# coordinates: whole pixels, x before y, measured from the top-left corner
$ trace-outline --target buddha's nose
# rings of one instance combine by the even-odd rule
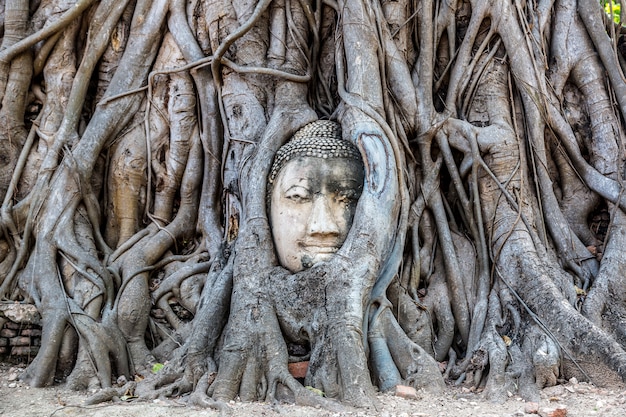
[[[328,197],[323,195],[314,197],[313,205],[309,220],[309,234],[314,235],[338,235],[340,231],[339,227],[331,210]]]

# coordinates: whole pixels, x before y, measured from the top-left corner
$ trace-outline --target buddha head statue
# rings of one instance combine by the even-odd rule
[[[340,125],[334,121],[318,120],[303,127],[284,145],[277,152],[268,178],[269,186],[268,193],[270,220],[274,243],[280,264],[292,272],[297,272],[310,267],[318,262],[329,260],[341,247],[350,229],[358,200],[362,192],[364,179],[364,169],[361,156],[357,148],[350,142],[342,139]]]

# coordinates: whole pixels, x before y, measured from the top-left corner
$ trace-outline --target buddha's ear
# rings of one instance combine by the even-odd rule
[[[365,173],[365,182],[373,193],[380,194],[384,188],[388,180],[389,160],[389,155],[380,137],[376,135],[368,134],[360,134],[357,139],[357,145],[363,156]]]

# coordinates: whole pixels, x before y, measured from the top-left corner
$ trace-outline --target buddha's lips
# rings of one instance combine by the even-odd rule
[[[316,253],[333,253],[337,252],[338,248],[336,247],[323,247],[310,246],[306,247],[306,249],[311,252]]]
[[[310,253],[315,254],[332,254],[336,253],[340,248],[334,244],[311,243],[309,244],[301,244],[300,246],[305,250]]]

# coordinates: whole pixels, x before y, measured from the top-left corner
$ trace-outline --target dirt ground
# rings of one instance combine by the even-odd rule
[[[542,390],[540,403],[526,402],[514,394],[503,404],[494,404],[484,399],[481,395],[462,387],[448,387],[444,394],[435,396],[418,391],[418,399],[408,399],[386,394],[377,396],[382,408],[377,411],[352,410],[339,413],[321,409],[282,404],[230,402],[225,412],[198,408],[185,405],[185,397],[147,402],[135,401],[85,406],[82,402],[92,393],[69,391],[61,385],[43,389],[31,388],[20,382],[18,377],[24,366],[0,363],[0,417],[63,417],[72,416],[115,417],[139,416],[143,417],[194,416],[217,417],[223,415],[250,417],[276,417],[280,416],[299,417],[367,417],[371,416],[392,417],[439,417],[443,416],[462,417],[476,416],[485,417],[549,416],[554,417],[582,417],[595,416],[626,417],[626,387],[622,384],[601,388],[575,380]]]

